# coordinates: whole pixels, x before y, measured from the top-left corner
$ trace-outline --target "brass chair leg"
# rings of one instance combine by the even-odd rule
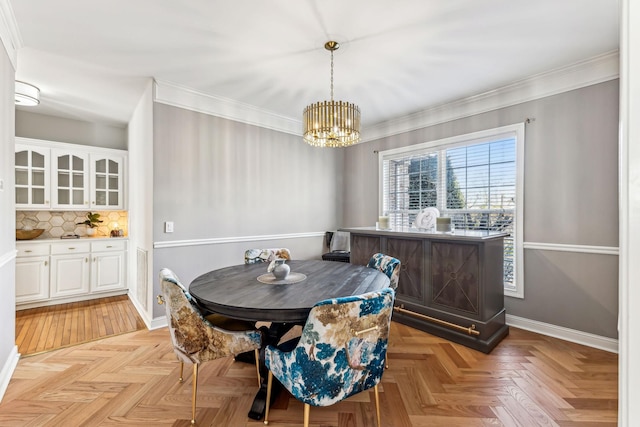
[[[258,388],[260,388],[261,384],[260,370],[259,365],[259,350],[257,349],[254,350],[255,354],[255,358],[257,375],[258,384]]]
[[[180,364],[180,369],[179,382],[183,382],[183,374],[184,362],[181,361]]]
[[[309,420],[310,410],[310,406],[309,404],[305,404],[304,407],[304,427],[309,427]]]
[[[195,424],[196,399],[197,395],[197,388],[198,368],[198,364],[194,362],[193,367],[193,375],[192,382],[193,386],[192,399],[192,417],[191,424]]]
[[[267,425],[269,424],[268,418],[269,414],[271,395],[272,387],[273,375],[271,371],[268,372],[267,387],[266,404],[265,411],[264,424]]]
[[[377,422],[377,426],[380,427],[381,425],[380,409],[379,400],[379,392],[377,383],[374,387],[375,397],[376,410]]]

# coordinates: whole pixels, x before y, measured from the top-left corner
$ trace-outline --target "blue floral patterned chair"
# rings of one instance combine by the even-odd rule
[[[161,290],[162,294],[158,296],[158,304],[165,304],[167,320],[174,351],[180,363],[180,382],[183,382],[183,369],[185,361],[193,364],[192,423],[195,423],[195,416],[197,389],[198,366],[201,363],[250,351],[255,351],[256,368],[258,376],[258,387],[260,383],[260,378],[258,362],[259,358],[258,352],[262,341],[260,332],[256,330],[236,331],[225,330],[211,323],[203,317],[195,302],[187,290],[171,270],[165,268],[160,271]]]
[[[250,249],[245,252],[244,256],[245,264],[251,264],[265,262],[270,262],[278,258],[282,259],[291,260],[291,255],[289,249],[285,248],[272,248],[268,249]]]
[[[390,281],[390,287],[395,290],[397,289],[399,281],[399,277],[401,266],[400,260],[390,256],[381,253],[377,253],[372,256],[367,266],[367,267],[377,269],[389,277]],[[387,359],[386,368],[388,368],[388,357]]]
[[[367,267],[377,269],[388,276],[390,280],[390,287],[395,290],[398,286],[401,263],[398,259],[381,253],[377,253],[373,255],[368,264]]]
[[[367,293],[363,295],[324,300],[315,304],[310,313],[297,346],[292,351],[284,352],[272,346],[265,347],[265,363],[268,369],[267,402],[264,423],[268,425],[269,407],[273,377],[275,376],[294,397],[304,403],[304,426],[308,427],[310,406],[329,406],[357,393],[373,388],[375,393],[377,423],[380,427],[380,418],[378,385],[383,374],[395,291],[389,287],[379,291]]]

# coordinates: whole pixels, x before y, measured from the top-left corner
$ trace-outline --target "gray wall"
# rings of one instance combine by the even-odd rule
[[[618,79],[498,110],[385,138],[348,148],[345,153],[344,226],[364,226],[374,224],[378,215],[378,157],[373,150],[385,150],[521,122],[528,118],[536,119],[526,126],[525,138],[524,223],[524,242],[614,247],[618,246],[618,169],[617,165],[618,123]],[[618,256],[525,249],[524,263],[525,277],[525,299],[505,298],[507,314],[613,338],[617,338],[618,288]]]
[[[336,229],[341,222],[342,196],[343,150],[319,150],[305,144],[301,137],[245,124],[162,104],[156,103],[154,107],[153,218],[153,236],[156,243],[223,238],[237,238],[320,232]],[[244,250],[251,247],[289,247],[294,258],[319,258],[324,248],[322,236],[291,239],[280,239],[161,248],[154,249],[154,271],[167,267],[173,269],[186,285],[199,274],[212,269],[242,262]],[[175,233],[163,233],[164,221],[174,221]],[[162,315],[162,308],[155,306],[154,317]],[[154,276],[156,294],[160,289]]]
[[[101,147],[127,150],[127,131],[126,126],[120,127],[97,123],[50,116],[20,109],[16,109],[15,126],[15,135],[21,137]]]
[[[6,368],[14,363],[9,358],[15,347],[15,232],[14,166],[14,84],[15,72],[4,48],[0,46],[0,177],[4,182],[4,188],[0,193],[0,275],[1,279],[0,284],[1,291],[0,306],[0,373],[10,373]],[[4,391],[0,389],[0,400]],[[6,379],[0,378],[0,382]]]

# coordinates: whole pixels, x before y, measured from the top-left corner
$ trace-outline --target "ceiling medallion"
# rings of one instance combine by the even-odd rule
[[[339,48],[339,43],[335,41],[328,41],[324,46],[331,54],[331,71],[330,90],[331,100],[318,102],[308,105],[303,112],[304,140],[309,144],[316,147],[347,147],[360,141],[360,108],[354,104],[342,101],[334,101],[333,96],[333,52]]]

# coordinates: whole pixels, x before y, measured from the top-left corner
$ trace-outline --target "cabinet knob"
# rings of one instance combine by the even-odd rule
[[[71,250],[75,250],[77,248],[73,247],[70,247],[67,249]]]
[[[31,253],[33,251],[31,250],[26,250],[23,252],[27,253]]]
[[[112,248],[114,246],[110,245],[105,246],[108,248]]]
[[[47,266],[48,265],[48,261],[44,261],[44,266]]]
[[[88,263],[89,259],[88,261],[88,258],[85,258],[85,263]]]

